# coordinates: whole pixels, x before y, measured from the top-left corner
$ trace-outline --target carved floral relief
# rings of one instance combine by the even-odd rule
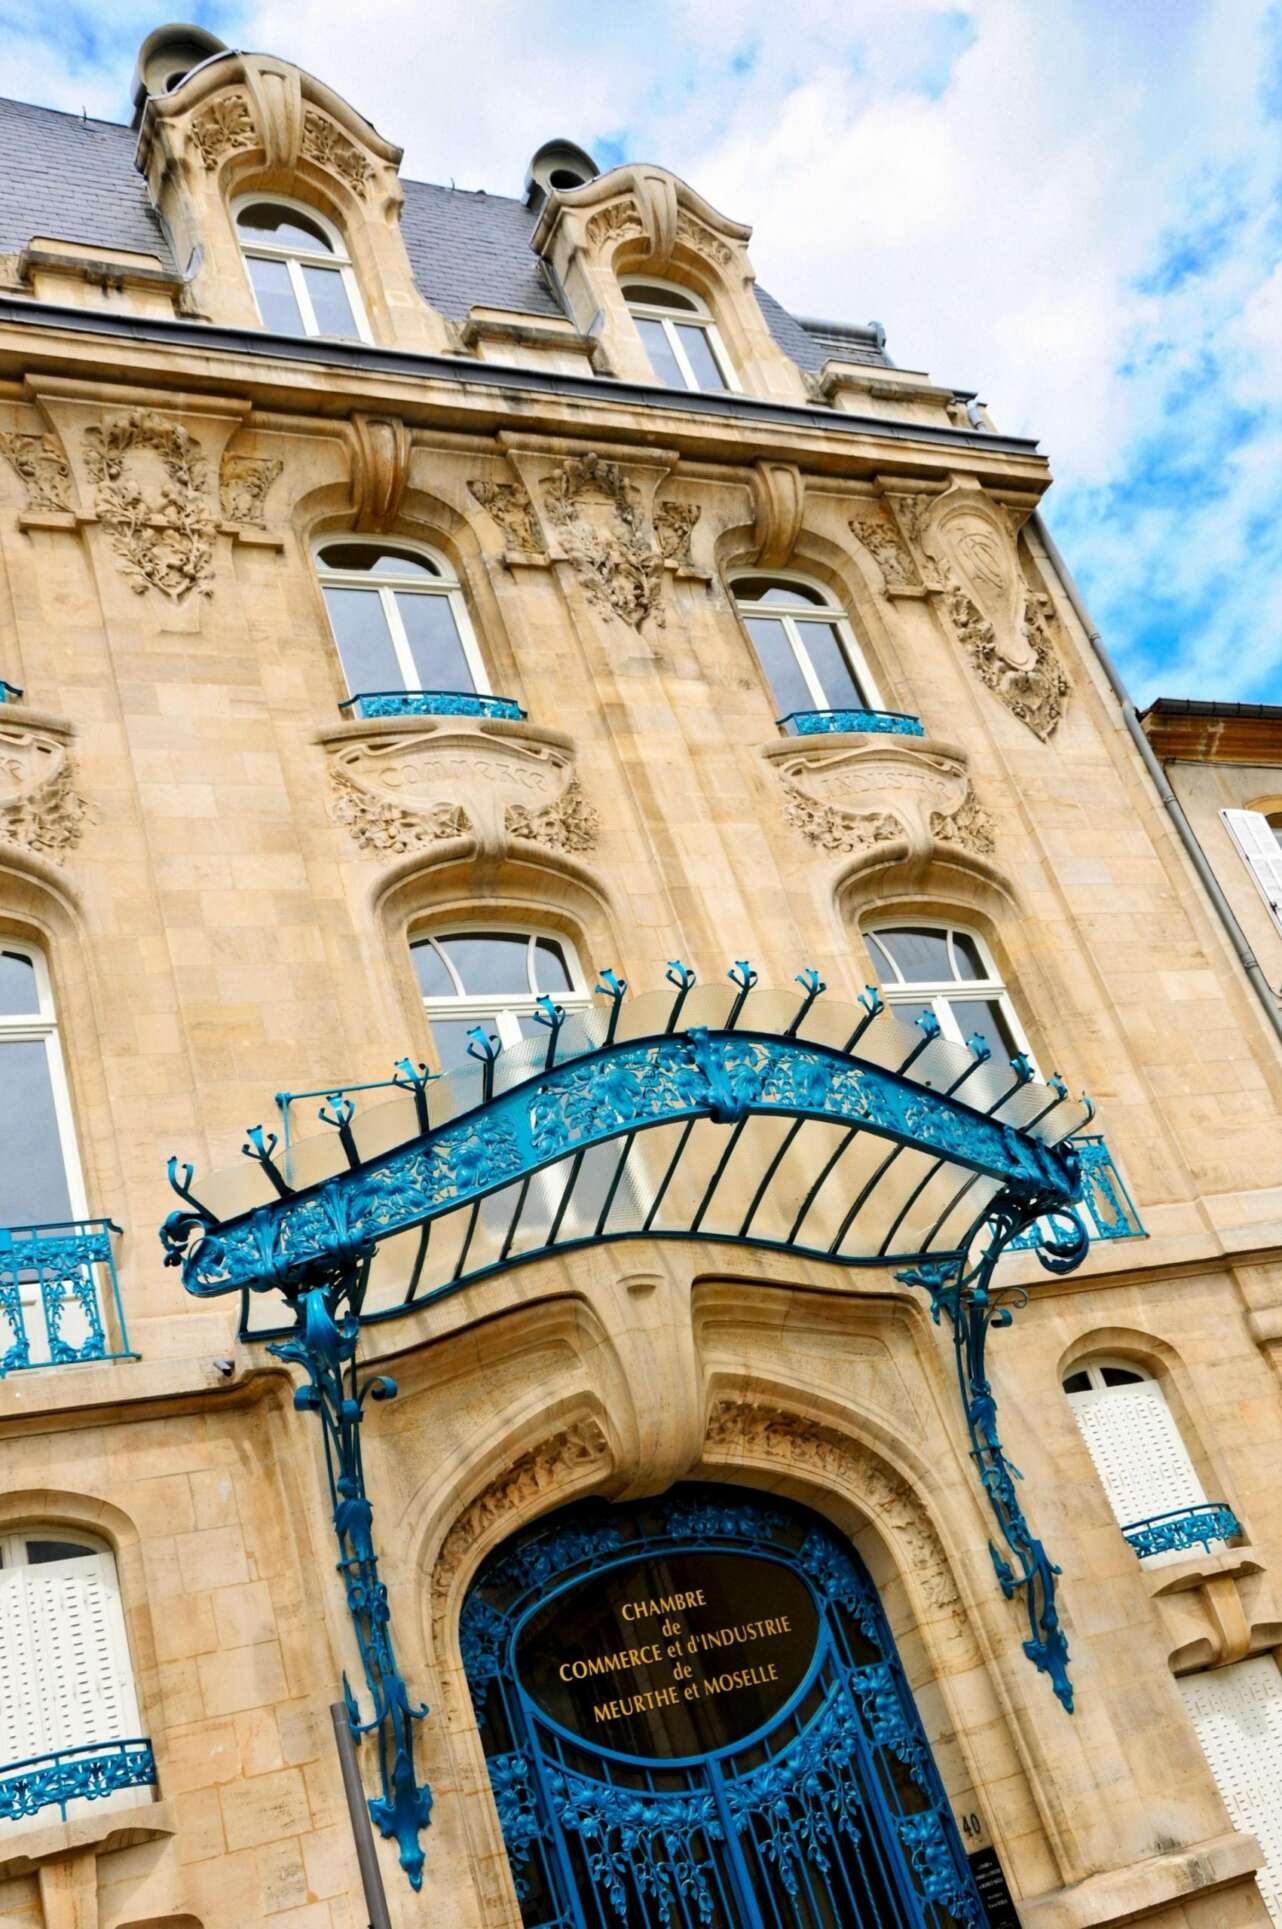
[[[661,626],[665,620],[660,597],[665,561],[647,526],[637,495],[618,463],[591,453],[568,459],[543,478],[545,512],[593,607],[639,630],[648,617]]]
[[[666,500],[655,507],[653,521],[656,538],[664,561],[681,568],[694,568],[691,545],[693,531],[701,516],[701,506]]]
[[[284,468],[281,460],[256,458],[245,455],[224,453],[220,468],[220,501],[223,515],[227,520],[257,527],[264,527],[266,496]]]
[[[889,519],[879,512],[869,512],[852,518],[849,525],[852,532],[869,551],[881,572],[886,590],[909,587],[922,588],[921,577],[910,552]]]
[[[255,145],[257,137],[247,101],[241,94],[228,93],[216,97],[193,118],[191,125],[191,138],[200,155],[206,171],[213,171],[227,153],[247,149]]]
[[[375,171],[365,155],[325,116],[310,108],[304,115],[301,149],[303,155],[317,164],[339,175],[358,194],[362,194]]]
[[[560,796],[553,802],[535,810],[524,804],[508,805],[505,815],[505,827],[509,835],[542,844],[553,850],[572,852],[590,849],[595,845],[599,829],[599,815],[584,794],[577,779],[572,779]]]
[[[23,483],[26,492],[28,509],[66,511],[72,510],[70,469],[60,443],[53,434],[15,433],[0,433],[0,451]]]
[[[995,849],[994,819],[978,802],[961,757],[942,748],[923,749],[918,741],[886,736],[854,747],[826,748],[822,739],[792,740],[768,747],[767,758],[778,770],[784,789],[784,815],[814,847],[832,853],[861,851],[898,839],[907,841],[912,857],[925,857],[939,842],[986,857]]]
[[[217,529],[209,498],[208,461],[197,439],[183,426],[153,411],[138,409],[84,432],[85,465],[96,486],[95,509],[110,536],[120,569],[138,595],[154,588],[175,602],[193,591],[207,597],[213,589],[213,539]]]
[[[502,530],[511,549],[528,554],[542,554],[546,552],[546,540],[535,509],[525,488],[518,483],[474,479],[468,481],[468,488],[473,497]]]
[[[32,727],[0,727],[0,838],[59,864],[80,843],[89,809],[76,787],[70,753],[58,738]]]
[[[640,233],[643,227],[640,212],[631,200],[621,200],[608,205],[589,217],[585,229],[588,241],[595,248],[612,237]]]

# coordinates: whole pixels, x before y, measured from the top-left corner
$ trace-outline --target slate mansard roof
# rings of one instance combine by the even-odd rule
[[[157,255],[166,268],[179,271],[163,226],[133,165],[137,133],[130,127],[19,102],[0,99],[0,254],[17,254],[36,236]],[[536,215],[519,199],[404,180],[403,234],[416,282],[425,299],[447,317],[462,321],[474,305],[558,318],[564,313],[529,245]],[[843,329],[831,323],[803,325],[759,287],[758,302],[775,341],[803,370],[817,372],[829,357],[884,366],[887,360],[871,328]]]

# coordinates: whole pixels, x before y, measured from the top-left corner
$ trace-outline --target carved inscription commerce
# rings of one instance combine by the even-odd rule
[[[660,599],[664,557],[649,533],[637,496],[618,463],[591,453],[571,458],[543,478],[545,511],[590,602],[604,613],[625,622],[638,631],[649,616],[662,626],[665,619]]]
[[[16,433],[0,434],[0,450],[23,483],[26,491],[28,509],[68,511],[72,508],[70,495],[71,481],[69,467],[58,440],[52,434]]]
[[[0,837],[58,864],[81,841],[88,808],[75,786],[71,759],[61,740],[32,728],[0,727]]]
[[[192,591],[206,596],[212,593],[214,520],[208,494],[208,462],[200,445],[186,428],[153,411],[137,410],[84,432],[85,465],[97,486],[95,509],[108,530],[120,569],[138,595],[154,588],[176,602]]]
[[[771,754],[784,784],[786,818],[816,847],[832,853],[860,851],[898,839],[907,839],[912,856],[927,856],[934,841],[987,857],[994,849],[994,819],[978,802],[961,759],[944,751],[909,747],[909,740],[882,739],[859,746],[826,750],[818,739],[804,745],[792,742]]]
[[[966,1615],[942,1545],[928,1516],[908,1483],[864,1447],[815,1421],[783,1409],[740,1398],[720,1401],[711,1410],[705,1443],[712,1457],[763,1460],[802,1468],[851,1493],[866,1505],[903,1554],[923,1597],[948,1634],[968,1637]]]

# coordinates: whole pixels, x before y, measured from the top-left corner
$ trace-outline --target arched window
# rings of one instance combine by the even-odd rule
[[[287,201],[254,199],[240,203],[234,212],[237,233],[263,326],[273,333],[371,341],[353,269],[338,230],[315,211]]]
[[[1145,1369],[1130,1361],[1104,1359],[1080,1364],[1064,1377],[1063,1388],[1120,1528],[1127,1529],[1158,1516],[1205,1504],[1208,1499],[1160,1385]],[[1141,1556],[1147,1566],[1188,1558],[1187,1549]],[[1223,1541],[1211,1541],[1212,1549],[1223,1547]]]
[[[95,1788],[94,1811],[138,1801],[137,1786],[155,1780],[150,1747],[139,1739],[140,1721],[114,1557],[99,1541],[76,1530],[40,1524],[0,1535],[0,1774],[17,1763],[31,1763],[37,1800],[75,1811],[91,1807],[88,1798],[75,1799],[79,1787]],[[30,1816],[16,1820],[30,1827]]]
[[[484,666],[472,632],[461,587],[441,557],[399,546],[338,539],[323,542],[316,552],[316,567],[350,694],[396,691],[489,692]]]
[[[1021,1053],[1032,1058],[1015,1010],[983,940],[977,934],[939,922],[877,926],[864,934],[887,1002],[896,1008],[897,1015],[910,1023],[926,1011],[933,1012],[945,1037],[963,1044],[978,1034],[999,1063]]]
[[[568,1011],[588,1009],[592,1000],[572,945],[561,935],[535,930],[496,929],[471,926],[411,939],[411,954],[441,1070],[448,1072],[471,1063],[467,1050],[471,1029],[480,1027],[506,1047],[519,1044],[522,1038],[546,1035],[534,1019],[538,997],[545,993]]]
[[[737,390],[741,387],[707,306],[689,290],[666,283],[648,281],[627,281],[621,288],[659,383],[670,388],[708,391]]]
[[[45,960],[36,948],[0,938],[0,1180],[0,1227],[57,1223],[84,1216],[85,1211],[51,987]]]
[[[752,641],[780,718],[806,711],[881,708],[877,690],[844,610],[825,590],[800,578],[747,575],[736,578],[730,585],[737,609]]]

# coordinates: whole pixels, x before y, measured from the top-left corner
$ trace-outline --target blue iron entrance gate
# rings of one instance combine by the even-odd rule
[[[658,1501],[620,1508],[592,1501],[561,1513],[496,1551],[478,1574],[461,1614],[461,1647],[525,1929],[920,1929],[978,1928],[986,1920],[879,1598],[857,1554],[827,1523],[788,1502],[688,1486]]]

